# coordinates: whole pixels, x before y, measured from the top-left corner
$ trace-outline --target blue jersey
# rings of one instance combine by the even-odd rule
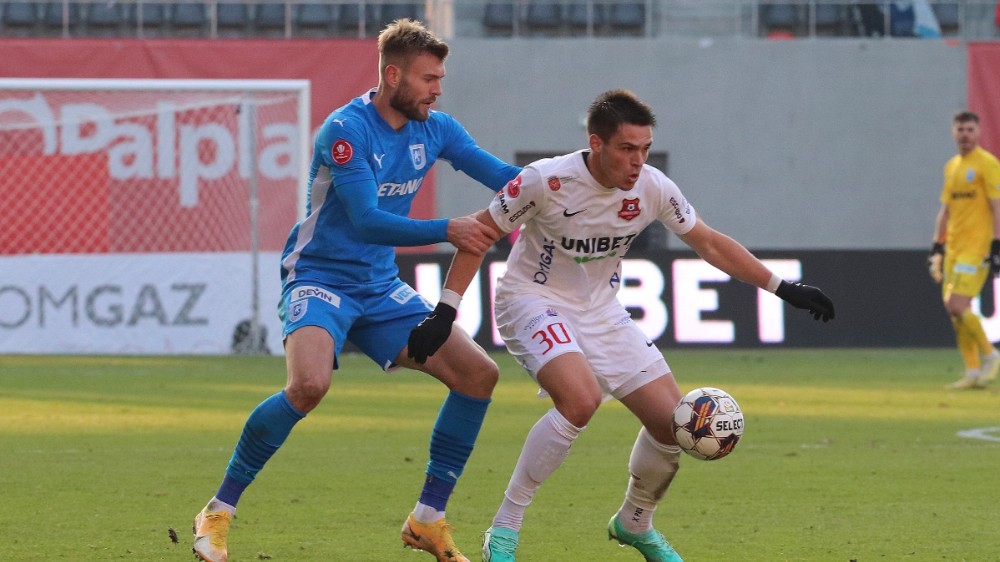
[[[407,218],[414,198],[431,166],[440,158],[494,191],[498,191],[521,170],[506,164],[478,146],[457,120],[445,113],[432,110],[426,122],[410,121],[398,131],[385,122],[371,101],[376,90],[371,90],[330,114],[318,132],[311,164],[306,218],[292,228],[282,256],[282,283],[314,281],[328,285],[369,283],[394,279],[398,275],[394,246],[419,246],[447,241],[447,219],[415,220]]]

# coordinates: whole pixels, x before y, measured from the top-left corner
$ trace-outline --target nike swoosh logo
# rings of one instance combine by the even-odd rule
[[[569,209],[564,209],[563,216],[566,217],[571,217],[583,212],[587,210],[588,209],[585,209],[571,213],[567,210]]]
[[[651,341],[647,341],[646,343],[647,347],[652,347],[654,344],[655,343]]]

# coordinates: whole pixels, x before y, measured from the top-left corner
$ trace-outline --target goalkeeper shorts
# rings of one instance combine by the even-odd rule
[[[975,298],[979,294],[989,273],[989,268],[982,256],[958,255],[953,259],[946,259],[944,270],[944,281],[942,285],[943,296],[946,301],[952,294]]]

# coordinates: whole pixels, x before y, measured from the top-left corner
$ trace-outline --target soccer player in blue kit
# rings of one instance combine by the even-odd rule
[[[207,562],[226,562],[229,525],[240,496],[288,436],[293,426],[318,404],[328,391],[339,354],[348,339],[385,370],[402,366],[426,372],[446,385],[450,391],[440,410],[430,438],[430,456],[422,493],[402,529],[403,545],[431,552],[439,562],[468,562],[456,547],[444,518],[446,504],[474,446],[499,374],[497,366],[469,336],[458,329],[435,356],[422,365],[407,356],[407,335],[433,308],[398,276],[394,247],[449,242],[461,250],[482,255],[499,235],[472,216],[451,219],[415,220],[406,216],[427,172],[439,157],[496,192],[521,171],[481,149],[454,117],[430,109],[440,93],[448,46],[418,22],[404,19],[391,23],[379,36],[379,86],[331,113],[318,133],[312,162],[307,217],[293,227],[281,259],[283,293],[279,307],[285,341],[287,377],[286,388],[261,402],[248,418],[217,493],[194,519],[194,553]]]

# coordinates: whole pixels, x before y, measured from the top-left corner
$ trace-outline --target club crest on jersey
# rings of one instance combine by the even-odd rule
[[[971,168],[967,170],[966,177],[966,181],[971,183],[975,178],[975,169]]]
[[[415,145],[410,145],[409,148],[412,162],[415,170],[420,170],[424,168],[426,164],[425,144],[417,144]]]
[[[626,220],[632,220],[641,213],[639,198],[634,198],[632,199],[624,199],[622,209],[619,211],[618,216]]]
[[[508,183],[506,187],[506,191],[509,197],[513,198],[517,198],[520,193],[521,176],[519,175]]]
[[[547,178],[547,185],[551,191],[558,191],[561,187],[561,183],[558,177],[554,176]]]
[[[339,165],[343,165],[350,161],[353,155],[353,149],[351,144],[345,140],[339,138],[334,144],[331,150],[331,155],[334,162]]]
[[[289,315],[289,322],[295,322],[301,319],[306,313],[308,306],[308,300],[302,300],[291,303]]]

